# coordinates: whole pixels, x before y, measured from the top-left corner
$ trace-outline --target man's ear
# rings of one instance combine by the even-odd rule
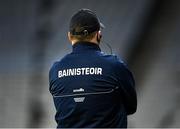
[[[99,29],[98,33],[100,40],[102,38],[102,34],[100,30]]]
[[[68,38],[71,43],[72,41],[72,40],[70,32],[68,32]]]
[[[101,31],[98,31],[96,34],[98,44],[99,43],[100,43],[102,36]]]

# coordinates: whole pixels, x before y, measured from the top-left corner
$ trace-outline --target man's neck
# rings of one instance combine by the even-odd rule
[[[90,41],[81,41],[83,42],[91,42],[91,43],[99,45],[99,43],[97,41],[93,40],[88,40]],[[78,40],[75,40],[71,41],[72,45],[77,44],[75,43],[82,42]]]

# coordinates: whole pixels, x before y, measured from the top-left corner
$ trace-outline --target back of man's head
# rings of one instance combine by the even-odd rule
[[[104,27],[102,23],[101,24],[96,14],[92,11],[88,9],[81,9],[73,15],[70,22],[69,28],[69,32],[72,40],[83,41],[89,41],[94,38],[96,34],[100,29]]]

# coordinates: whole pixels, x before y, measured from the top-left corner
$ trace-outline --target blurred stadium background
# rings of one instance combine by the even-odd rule
[[[129,117],[129,127],[180,127],[180,37],[180,0],[88,0],[0,0],[0,127],[57,127],[54,118],[55,111],[51,95],[48,90],[48,71],[53,62],[59,59],[71,51],[71,46],[67,38],[67,34],[70,17],[76,11],[81,8],[89,8],[95,11],[106,27],[103,31],[103,41],[101,45],[103,51],[109,53],[109,49],[103,42],[110,44],[113,50],[113,53],[117,54],[123,58],[135,75],[138,94],[138,109],[136,113]]]

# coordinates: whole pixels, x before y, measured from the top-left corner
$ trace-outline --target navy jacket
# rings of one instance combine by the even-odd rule
[[[101,52],[99,46],[93,43],[85,42],[77,42],[73,47],[73,51],[58,62],[55,62],[50,70],[49,75],[50,91],[53,97],[54,102],[55,106],[57,112],[55,118],[59,129],[60,128],[127,128],[127,115],[132,114],[136,111],[137,105],[137,100],[135,88],[135,83],[132,75],[123,62],[113,55],[107,55]]]

